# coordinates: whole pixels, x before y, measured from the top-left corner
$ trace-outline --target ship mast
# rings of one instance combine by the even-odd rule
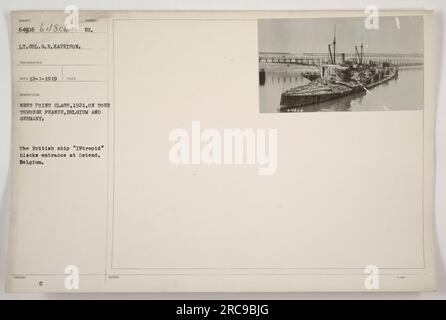
[[[363,62],[363,44],[361,41],[361,47],[360,45],[361,50],[360,61],[361,65]]]
[[[363,64],[363,47],[364,37],[364,33],[361,33],[361,38],[360,53],[360,64]]]
[[[328,44],[328,51],[331,65],[332,64],[336,64],[336,25],[334,25],[334,35],[333,42]],[[332,53],[332,49],[333,47],[333,51]]]
[[[330,61],[330,64],[333,64],[333,58],[331,50],[331,44],[328,44],[328,49]]]
[[[334,26],[334,32],[333,47],[333,64],[336,64],[336,23]]]
[[[360,64],[364,63],[363,62],[363,43],[361,43],[360,48],[360,52],[358,51],[358,47],[359,46],[355,45],[355,49],[357,56],[359,65]]]
[[[358,50],[358,47],[359,46],[355,45],[355,49],[357,57],[358,64],[361,64],[361,56]]]

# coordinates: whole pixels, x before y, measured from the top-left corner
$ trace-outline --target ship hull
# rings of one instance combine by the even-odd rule
[[[368,84],[364,86],[350,86],[344,85],[344,88],[335,92],[330,92],[314,94],[301,94],[294,92],[295,88],[282,93],[280,102],[280,106],[279,111],[286,111],[292,109],[299,109],[311,106],[323,102],[332,100],[343,97],[360,92],[362,92],[375,87],[392,79],[396,78],[398,74],[398,70],[396,69],[387,76],[380,80]]]
[[[363,87],[355,89],[347,89],[343,92],[329,93],[325,94],[311,95],[302,95],[282,94],[281,99],[280,106],[280,110],[284,110],[292,108],[299,108],[309,106],[327,101],[332,100],[349,95],[366,90]]]

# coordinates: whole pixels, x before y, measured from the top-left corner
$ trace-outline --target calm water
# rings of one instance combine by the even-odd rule
[[[370,93],[359,93],[303,108],[302,111],[374,111],[397,110],[419,110],[423,109],[423,67],[408,69],[400,69],[397,79],[391,80],[374,88],[370,89]],[[266,69],[266,75],[265,84],[259,87],[260,95],[260,112],[278,112],[281,93],[289,89],[310,82],[300,74],[305,71],[317,71],[316,67],[274,64],[261,64],[260,67]]]

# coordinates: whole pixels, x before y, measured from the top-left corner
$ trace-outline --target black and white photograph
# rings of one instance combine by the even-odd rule
[[[375,21],[366,17],[327,18],[277,19],[258,20],[259,51],[259,96],[261,113],[334,111],[378,111],[423,110],[423,16],[413,16],[391,17],[376,17]]]
[[[446,172],[443,165],[446,155],[445,24],[446,0],[337,1],[319,0],[308,2],[283,0],[227,1],[117,0],[105,5],[98,0],[41,1],[20,0],[0,2],[2,14],[0,76],[0,302],[11,299],[11,309],[18,310],[16,300],[156,300],[144,310],[149,316],[160,313],[163,319],[284,319],[301,311],[296,300],[446,300],[446,196]],[[100,305],[101,310],[117,310]]]

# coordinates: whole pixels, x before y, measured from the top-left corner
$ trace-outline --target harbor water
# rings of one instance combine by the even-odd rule
[[[313,105],[307,106],[293,111],[297,112],[316,111],[385,111],[408,110],[423,110],[423,67],[410,67],[408,68],[399,68],[398,77],[371,89],[367,92],[358,93]],[[272,113],[279,112],[280,98],[282,93],[291,88],[299,86],[310,82],[302,76],[302,72],[309,71],[319,71],[316,67],[310,66],[278,64],[274,63],[261,63],[259,67],[265,69],[265,80],[264,84],[259,86],[260,104],[260,112],[267,113]]]

